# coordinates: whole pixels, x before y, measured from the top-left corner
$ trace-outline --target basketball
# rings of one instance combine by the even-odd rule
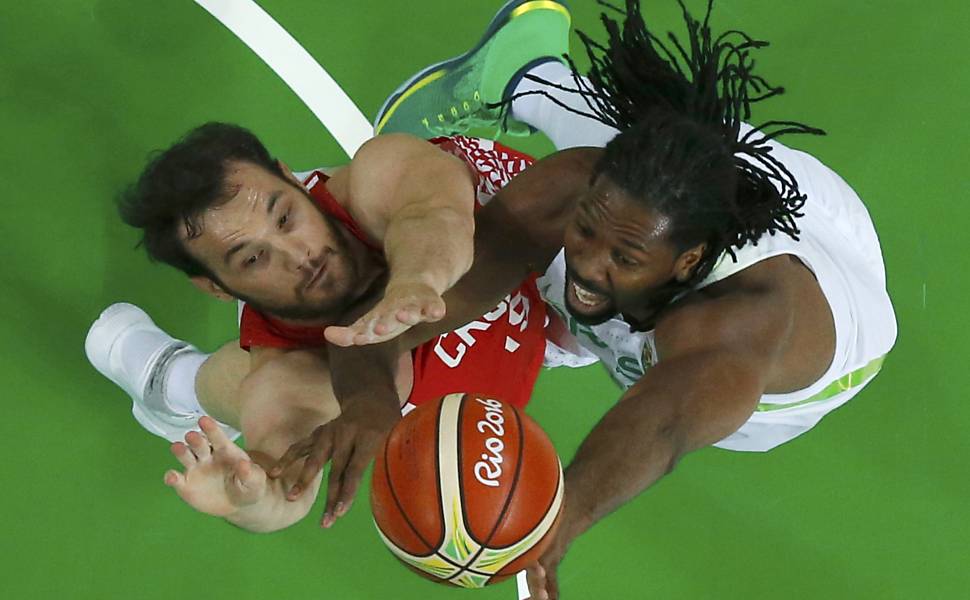
[[[463,587],[482,587],[511,576],[538,559],[552,538],[563,501],[563,477],[560,461],[549,438],[533,420],[512,405],[482,395],[457,393],[417,407],[394,427],[376,458],[372,477],[371,506],[378,532],[392,553],[409,567],[434,580]]]

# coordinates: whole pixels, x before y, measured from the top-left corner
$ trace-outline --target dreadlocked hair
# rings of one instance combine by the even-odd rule
[[[750,53],[769,44],[734,29],[714,37],[709,26],[714,0],[709,0],[703,22],[694,18],[679,0],[688,35],[686,46],[670,31],[665,41],[649,30],[641,13],[639,0],[625,0],[625,11],[603,0],[597,3],[624,17],[622,26],[606,13],[600,15],[609,39],[604,46],[582,32],[577,32],[592,64],[585,80],[570,57],[566,58],[589,111],[576,110],[547,97],[572,112],[595,119],[620,131],[595,168],[594,178],[603,173],[635,197],[658,208],[680,227],[674,243],[685,248],[704,241],[709,247],[691,282],[706,277],[724,251],[736,260],[734,249],[757,241],[765,234],[784,233],[797,241],[799,230],[795,222],[806,199],[790,171],[771,154],[768,142],[784,134],[824,135],[824,131],[791,121],[769,121],[752,128],[741,123],[751,118],[751,104],[784,93],[782,87],[775,87],[753,73],[755,62]],[[525,76],[553,87],[567,90],[529,75]],[[704,191],[705,184],[718,187]]]

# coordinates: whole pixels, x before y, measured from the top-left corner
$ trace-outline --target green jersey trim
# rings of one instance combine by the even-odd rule
[[[885,359],[885,355],[873,360],[864,366],[841,377],[830,384],[816,394],[802,401],[786,404],[773,404],[761,403],[756,407],[756,412],[767,412],[784,409],[827,400],[841,393],[862,385],[879,372]]]

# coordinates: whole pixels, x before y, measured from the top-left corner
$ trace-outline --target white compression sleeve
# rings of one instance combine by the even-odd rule
[[[556,101],[583,112],[592,112],[578,91],[578,87],[569,68],[560,62],[552,61],[543,63],[532,69],[521,80],[514,90],[513,95],[529,92],[536,92],[515,99],[512,104],[512,118],[528,124],[545,134],[553,143],[558,150],[580,146],[604,146],[617,134],[617,130],[594,119],[573,113],[559,105]],[[529,79],[528,74],[568,89],[563,90]]]

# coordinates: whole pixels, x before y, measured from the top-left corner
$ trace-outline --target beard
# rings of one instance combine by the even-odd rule
[[[268,304],[229,288],[225,288],[231,295],[255,309],[260,313],[283,320],[294,321],[309,321],[322,323],[336,323],[344,312],[344,306],[350,302],[330,301],[318,305],[299,303],[288,304],[278,303]]]
[[[338,283],[327,297],[314,302],[305,298],[303,288],[295,291],[295,300],[291,302],[265,301],[227,285],[209,274],[226,292],[265,315],[288,321],[300,321],[323,325],[338,323],[345,314],[363,300],[372,296],[382,288],[385,278],[381,276],[383,260],[368,259],[363,261],[355,260],[351,249],[351,232],[336,222],[334,217],[323,210],[307,192],[300,188],[310,204],[320,213],[329,232],[335,251],[329,260],[340,260],[343,265],[344,280]],[[361,291],[360,286],[370,278],[374,278]]]
[[[564,294],[564,305],[571,318],[582,325],[590,327],[600,325],[618,316],[628,324],[632,332],[647,331],[654,329],[657,321],[674,300],[691,288],[673,278],[655,287],[643,291],[635,296],[607,294],[600,292],[580,278],[576,277],[567,266]],[[571,284],[578,279],[578,284],[587,289],[595,290],[609,299],[601,308],[593,312],[583,311],[572,296]]]
[[[603,309],[594,313],[590,313],[578,312],[573,306],[572,302],[568,300],[564,303],[567,311],[573,320],[582,325],[591,327],[599,325],[604,323],[616,316],[618,312],[611,303]],[[568,282],[565,294],[569,294],[568,286]]]

